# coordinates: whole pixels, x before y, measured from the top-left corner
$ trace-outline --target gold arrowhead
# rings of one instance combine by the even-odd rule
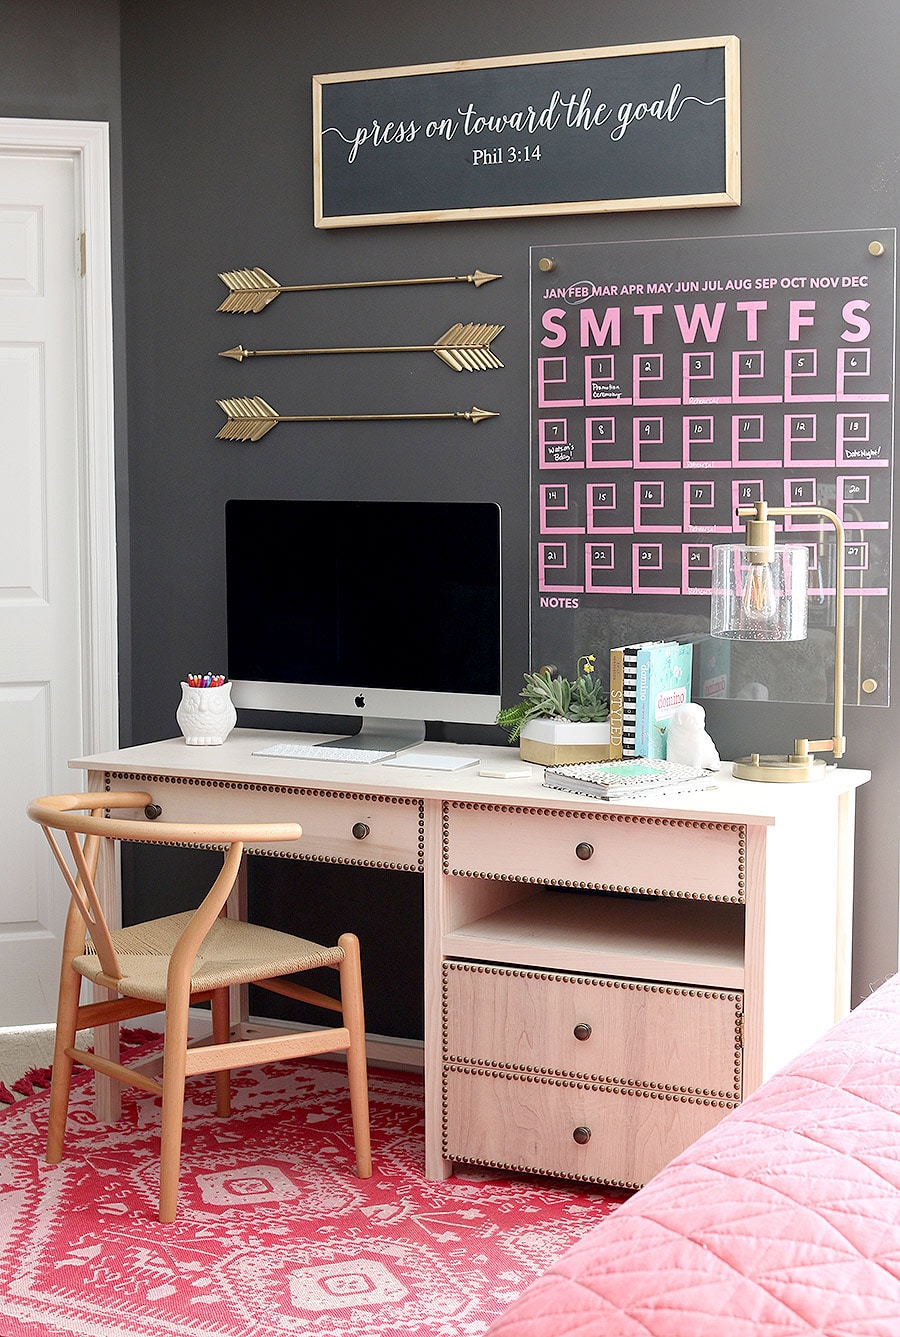
[[[240,362],[249,354],[240,344],[234,348],[220,352],[219,356],[231,358]]]

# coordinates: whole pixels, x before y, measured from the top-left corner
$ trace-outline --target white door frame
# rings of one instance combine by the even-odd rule
[[[73,237],[73,259],[83,271],[83,283],[77,305],[78,375],[79,402],[77,432],[79,495],[72,500],[79,510],[79,556],[82,617],[83,754],[109,749],[118,745],[117,577],[116,572],[110,185],[108,124],[103,122],[0,118],[0,151],[72,158],[75,166],[76,196],[76,227],[83,237]]]

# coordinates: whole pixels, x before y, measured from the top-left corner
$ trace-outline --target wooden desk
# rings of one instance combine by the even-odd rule
[[[293,852],[262,847],[253,853],[417,871],[424,877],[426,1174],[441,1179],[459,1161],[531,1170],[606,1183],[638,1185],[848,1010],[855,794],[869,772],[835,769],[820,784],[776,785],[737,781],[726,771],[711,779],[716,788],[662,799],[605,803],[544,789],[540,766],[516,781],[481,777],[477,768],[447,772],[254,756],[253,749],[297,736],[239,729],[220,747],[193,747],[175,739],[73,760],[93,789],[137,787],[150,792],[167,820],[296,820],[305,836]],[[426,744],[427,750],[468,754],[486,763],[516,759],[510,749]],[[115,879],[109,874],[105,892],[112,921],[118,913]]]

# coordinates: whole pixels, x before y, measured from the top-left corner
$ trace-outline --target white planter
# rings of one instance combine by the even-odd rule
[[[521,728],[519,749],[522,759],[542,765],[555,765],[608,760],[610,753],[610,729],[608,721],[603,723],[583,723],[571,721],[546,719],[534,719],[526,722]]]

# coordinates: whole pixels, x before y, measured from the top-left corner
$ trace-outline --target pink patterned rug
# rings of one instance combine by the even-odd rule
[[[79,1077],[71,1106],[66,1158],[60,1167],[42,1162],[48,1103],[46,1091],[0,1110],[0,1334],[4,1337],[367,1337],[476,1337],[553,1258],[628,1196],[614,1191],[469,1170],[439,1184],[423,1179],[423,1082],[415,1075],[376,1069],[369,1072],[375,1172],[368,1182],[354,1176],[345,1071],[339,1066],[317,1059],[242,1070],[234,1075],[234,1113],[228,1121],[215,1118],[211,1077],[188,1084],[179,1218],[165,1227],[156,1222],[159,1101],[128,1088],[122,1121],[113,1127],[94,1122],[90,1074]]]

